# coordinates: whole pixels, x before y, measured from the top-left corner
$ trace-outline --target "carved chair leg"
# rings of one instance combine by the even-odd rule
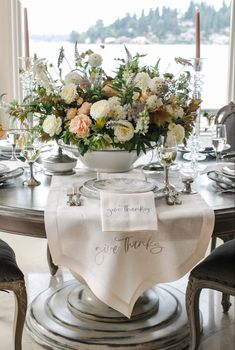
[[[54,264],[52,259],[48,244],[47,245],[47,260],[50,272],[53,277],[56,273],[58,269],[58,266]]]
[[[211,253],[216,247],[216,241],[217,237],[216,236],[212,236],[211,243]]]
[[[24,324],[26,315],[27,307],[27,297],[25,285],[24,281],[16,281],[18,282],[14,282],[14,285],[12,289],[14,293],[15,299],[15,307],[14,324],[14,328],[13,332],[14,336],[14,350],[21,350],[22,348],[22,337]]]
[[[221,303],[223,308],[223,312],[226,313],[228,312],[232,304],[231,305],[230,299],[230,295],[223,293],[222,295],[222,299]]]
[[[190,277],[189,280],[188,286],[186,292],[186,307],[188,316],[190,332],[190,337],[191,335],[189,350],[197,350],[199,345],[200,339],[200,318],[199,301],[201,290],[202,289],[197,287],[197,283],[194,278]]]

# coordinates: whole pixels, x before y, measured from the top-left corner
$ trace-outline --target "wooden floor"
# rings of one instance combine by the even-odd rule
[[[67,280],[72,279],[71,274],[65,269],[60,270],[56,278],[51,278],[49,272],[46,259],[46,239],[27,238],[23,236],[12,235],[0,232],[0,237],[11,245],[15,251],[18,264],[24,273],[29,297],[29,302],[41,291],[47,289],[49,285],[55,283],[57,278]],[[232,297],[233,304],[228,315],[224,315],[220,305],[221,297],[220,293],[204,290],[201,296],[201,302],[200,306],[203,316],[203,335],[200,350],[234,350],[235,346],[234,340],[235,338],[235,303]],[[12,330],[14,307],[14,298],[12,294],[0,292],[0,349],[5,350],[13,350],[12,339]],[[41,350],[44,349],[35,343],[25,331],[23,337],[23,350]],[[187,276],[171,284],[185,293],[187,282]]]

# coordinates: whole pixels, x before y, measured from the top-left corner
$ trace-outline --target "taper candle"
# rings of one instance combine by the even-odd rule
[[[196,59],[200,59],[200,13],[199,9],[196,9]]]
[[[28,9],[24,8],[24,37],[25,53],[25,57],[28,58],[30,57],[29,42],[29,38],[28,21],[27,10]]]

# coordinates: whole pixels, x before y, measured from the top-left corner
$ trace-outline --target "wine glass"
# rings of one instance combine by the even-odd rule
[[[227,139],[226,126],[223,124],[217,124],[216,123],[215,128],[212,132],[212,145],[215,151],[216,158],[216,162],[218,162],[220,154],[224,148],[225,144],[226,146]]]
[[[22,183],[26,186],[36,186],[40,185],[40,181],[36,180],[33,174],[33,165],[34,163],[37,159],[39,157],[42,144],[41,143],[38,132],[34,130],[29,130],[31,131],[24,132],[21,136],[18,142],[21,148],[21,151],[22,155],[25,159],[29,166],[30,173],[30,177]]]
[[[16,146],[18,141],[20,137],[20,132],[14,131],[10,131],[8,132],[7,133],[7,138],[9,143],[11,144],[12,150],[11,158],[9,160],[13,161],[17,161],[18,160],[16,156]]]
[[[177,142],[175,136],[171,135],[170,137],[161,137],[160,142],[160,144],[158,148],[158,155],[160,164],[163,166],[164,170],[164,186],[163,191],[167,196],[174,188],[174,186],[170,184],[169,179],[169,168],[172,164],[176,158],[177,154]]]

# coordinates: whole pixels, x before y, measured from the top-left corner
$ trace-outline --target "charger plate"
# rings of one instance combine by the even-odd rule
[[[215,181],[218,185],[223,184],[227,186],[227,188],[230,188],[235,189],[235,182],[233,181],[227,176],[217,171],[211,171],[207,173],[207,175],[211,180]]]

